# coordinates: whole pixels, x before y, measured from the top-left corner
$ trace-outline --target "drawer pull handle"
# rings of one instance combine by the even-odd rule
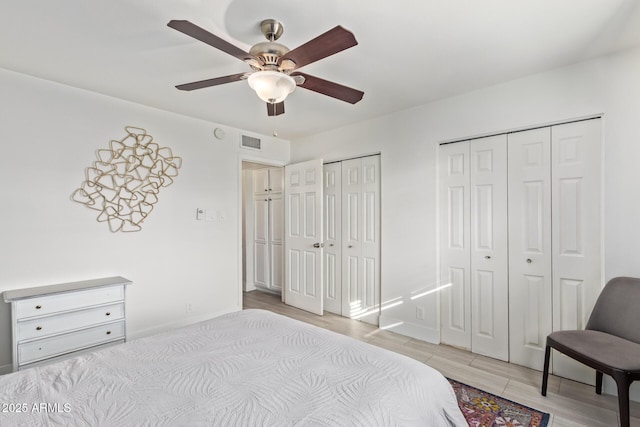
[[[106,312],[105,314],[106,316],[110,316],[112,314],[110,312]]]
[[[37,330],[39,331],[43,329],[42,328],[41,326],[37,326],[36,329]]]
[[[111,334],[111,331],[107,331],[106,334],[109,335]]]
[[[40,309],[43,307],[40,305],[36,305],[35,307],[36,309]]]

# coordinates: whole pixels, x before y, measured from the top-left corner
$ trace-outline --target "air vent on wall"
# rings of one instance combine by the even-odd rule
[[[261,141],[259,138],[253,137],[246,135],[241,135],[241,147],[244,148],[249,148],[259,150],[261,149]]]

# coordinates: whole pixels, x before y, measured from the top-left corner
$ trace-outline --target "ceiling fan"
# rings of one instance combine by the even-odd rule
[[[268,116],[276,116],[284,113],[284,100],[297,86],[353,104],[358,102],[363,98],[364,92],[297,71],[299,68],[354,46],[358,44],[353,34],[341,26],[337,26],[302,45],[292,50],[277,42],[284,30],[281,23],[273,19],[268,19],[261,22],[260,27],[268,41],[257,43],[247,52],[200,27],[186,20],[170,20],[168,26],[220,50],[245,62],[251,67],[252,71],[178,85],[177,89],[189,91],[247,79],[248,84],[267,105]]]

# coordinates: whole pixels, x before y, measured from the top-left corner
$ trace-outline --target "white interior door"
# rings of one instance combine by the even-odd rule
[[[322,239],[323,235],[322,228],[323,222],[322,195],[323,185],[322,175],[323,167],[321,159],[285,166],[284,192],[285,196],[285,272],[284,303],[319,315],[323,315],[323,278]]]
[[[342,253],[341,240],[342,236],[341,225],[342,218],[341,178],[341,161],[324,165],[324,185],[323,192],[324,202],[323,206],[324,210],[323,220],[324,224],[324,289],[325,293],[324,304],[324,309],[335,314],[342,315],[342,271],[341,267],[342,261]]]
[[[342,294],[342,312],[345,316],[378,325],[380,305],[380,156],[369,156],[361,158],[342,161]]]
[[[542,128],[510,134],[508,141],[508,173],[509,179],[508,200],[509,234],[509,314],[510,336],[510,362],[542,370],[546,337],[552,330],[552,273],[551,232],[550,155],[550,128]]]
[[[449,285],[441,291],[441,342],[471,350],[470,261],[470,192],[469,141],[439,146],[440,210],[440,240],[441,250],[440,254],[441,286]]]
[[[553,330],[584,329],[596,300],[602,288],[601,267],[601,143],[601,119],[582,121],[552,127],[552,198],[553,212],[552,216],[553,230]],[[553,362],[553,373],[586,383],[594,383],[593,371],[555,351]]]
[[[508,318],[509,312],[508,289],[507,182],[507,135],[505,134],[470,141],[470,166],[471,184],[470,188],[471,210],[471,232],[470,236],[471,256],[470,269],[471,295],[471,348],[473,352],[505,361],[509,361],[509,327]]]
[[[363,312],[357,318],[363,321],[377,325],[379,321],[381,305],[381,267],[380,263],[381,243],[380,233],[381,227],[380,191],[381,184],[380,163],[380,155],[361,158],[362,194],[362,238],[361,242],[362,286],[364,299]]]
[[[277,291],[281,291],[283,283],[283,271],[284,267],[283,252],[283,200],[282,193],[273,193],[269,195],[269,235],[270,273],[270,288]]]
[[[269,207],[268,196],[266,192],[262,195],[258,195],[254,197],[254,234],[253,249],[254,253],[253,278],[255,284],[266,288],[270,285],[269,237],[268,213]]]

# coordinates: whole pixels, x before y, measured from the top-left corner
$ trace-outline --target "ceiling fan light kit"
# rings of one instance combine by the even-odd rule
[[[177,89],[189,91],[247,79],[248,84],[267,105],[268,116],[276,116],[284,113],[284,101],[288,95],[294,91],[296,86],[354,104],[362,99],[364,92],[345,86],[295,71],[299,68],[357,45],[357,41],[352,33],[341,26],[337,26],[293,50],[277,42],[284,30],[282,24],[273,18],[260,22],[260,29],[268,41],[257,43],[247,52],[200,27],[186,20],[172,20],[166,25],[222,51],[241,60],[251,67],[252,72],[242,73],[178,85]]]
[[[296,84],[295,80],[290,76],[284,73],[276,71],[258,71],[251,74],[248,78],[248,84],[256,93],[260,99],[268,103],[274,104],[284,101],[289,94],[294,91]]]

